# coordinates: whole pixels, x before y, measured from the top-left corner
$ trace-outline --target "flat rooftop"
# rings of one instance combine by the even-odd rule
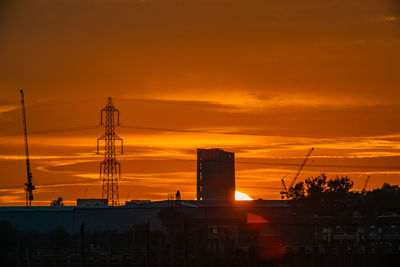
[[[97,206],[56,206],[58,207],[50,206],[34,206],[30,207],[20,206],[6,206],[0,207],[0,211],[68,211],[72,211],[75,209],[102,209],[106,208],[109,209],[146,208],[162,208],[170,206],[174,203],[179,203],[182,207],[189,208],[201,208],[244,207],[276,208],[285,208],[289,207],[289,200],[240,200],[236,201],[208,200],[199,201],[195,200],[164,200],[162,201],[155,201],[126,205],[122,205],[117,207]]]

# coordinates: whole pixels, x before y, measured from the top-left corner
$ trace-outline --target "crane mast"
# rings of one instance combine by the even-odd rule
[[[33,190],[35,190],[35,187],[32,182],[32,175],[30,165],[29,154],[28,145],[27,128],[26,117],[25,108],[24,95],[23,90],[20,90],[23,116],[24,131],[25,149],[26,162],[27,172],[27,182],[25,183],[26,199],[26,206],[31,206],[31,202],[34,198],[33,197]]]

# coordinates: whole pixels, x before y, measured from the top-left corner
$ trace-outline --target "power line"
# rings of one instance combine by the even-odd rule
[[[0,165],[8,165],[21,164],[25,164],[25,161],[10,161],[6,162],[8,161],[4,162],[5,161],[1,162],[0,160]]]
[[[323,167],[327,168],[331,167],[336,168],[361,168],[380,169],[399,169],[400,171],[400,166],[376,166],[356,165],[335,165],[315,164],[307,164],[306,167]],[[302,165],[299,163],[286,163],[266,162],[259,162],[239,161],[235,161],[235,164],[243,164],[256,165],[277,166],[293,166],[297,167]],[[192,161],[198,161],[195,159],[175,159],[173,160]],[[211,161],[220,162],[224,162],[226,161],[218,160],[208,160]]]
[[[157,131],[170,132],[193,133],[210,134],[233,135],[254,136],[269,137],[272,135],[267,135],[263,134],[246,132],[221,132],[215,131],[195,130],[187,129],[165,128],[151,127],[133,126],[121,125],[120,127],[129,129],[146,130]],[[29,131],[29,134],[45,134],[63,132],[80,131],[96,129],[100,128],[97,126],[77,126],[79,127],[64,128],[56,129],[52,129],[37,131]],[[18,136],[20,134],[6,134],[4,135],[0,135],[0,137]]]
[[[98,98],[99,99],[94,98],[90,99],[86,98],[87,99],[72,100],[68,100],[66,101],[65,99],[61,100],[58,99],[54,99],[50,101],[40,102],[32,103],[28,105],[27,104],[27,108],[36,107],[44,107],[53,106],[68,105],[81,103],[86,104],[89,102],[97,102],[104,101],[104,99]]]
[[[336,165],[322,164],[307,164],[306,167],[320,167],[331,168],[329,167],[336,168],[360,168],[381,169],[399,169],[400,171],[400,166],[378,166],[356,165],[340,165],[334,164]],[[235,161],[235,164],[243,164],[256,165],[277,166],[292,166],[297,167],[302,165],[303,164],[297,163],[289,163],[267,162],[261,162],[239,161]],[[161,159],[161,160],[165,161],[169,160],[182,161],[186,161],[195,162],[198,160],[196,159],[184,159],[170,158],[168,159]],[[207,160],[210,161],[219,162],[223,163],[227,161],[219,160]],[[160,161],[160,159],[157,159],[157,161]]]
[[[33,134],[44,134],[62,132],[67,132],[80,131],[84,131],[88,130],[97,129],[100,127],[96,126],[78,126],[80,127],[76,127],[57,129],[53,129],[38,131],[33,131],[28,133]]]
[[[385,170],[389,169],[400,170],[400,166],[378,166],[356,165],[340,165],[334,164],[336,165],[322,164],[307,164],[306,167],[310,167],[331,168],[354,168],[377,169],[381,169]],[[235,164],[255,165],[274,166],[290,166],[297,167],[301,165],[297,163],[288,163],[266,162],[261,162],[239,161],[235,161]],[[0,161],[0,165],[15,164],[21,164],[25,162],[18,160],[14,161]],[[162,160],[185,161],[196,162],[196,159],[183,159],[171,158],[169,159],[164,159]],[[73,161],[76,159],[62,159],[65,161]],[[226,161],[214,160],[209,161],[220,162],[222,163]],[[92,157],[87,157],[88,159],[92,158],[97,155],[93,155]],[[42,159],[34,159],[35,161],[44,160]]]
[[[221,132],[215,131],[193,130],[187,129],[165,128],[152,127],[130,126],[125,125],[120,127],[131,129],[146,130],[158,131],[171,132],[196,133],[212,134],[233,135],[258,136],[270,137],[270,135],[266,135],[254,133],[244,132]],[[307,167],[337,168],[356,168],[379,169],[400,169],[400,167],[396,166],[377,166],[355,165],[337,165],[315,164],[307,164]],[[66,128],[56,129],[51,129],[39,131],[31,131],[30,134],[44,134],[65,132],[80,131],[84,131],[88,130],[99,129],[99,126],[82,126]],[[241,164],[257,165],[276,166],[299,166],[302,164],[292,163],[261,162],[237,161],[234,163]],[[0,135],[0,137],[14,136],[16,135]],[[0,162],[0,164],[11,164],[15,162],[4,163],[6,162]],[[185,160],[183,159],[173,159],[176,160]],[[194,162],[195,160],[189,160]]]
[[[258,133],[246,132],[228,132],[214,131],[200,130],[186,129],[168,128],[152,127],[136,126],[124,125],[120,125],[121,128],[131,129],[144,130],[154,131],[171,132],[188,133],[211,134],[230,135],[249,136],[270,137],[275,135],[270,135]],[[29,134],[44,134],[57,133],[77,131],[84,131],[96,129],[99,129],[99,126],[93,125],[83,126],[55,129],[42,130],[38,131],[29,131]],[[1,137],[17,136],[21,134],[5,134],[0,136]],[[285,136],[292,138],[297,136]],[[297,137],[303,137],[302,135]],[[317,137],[320,138],[322,137]]]
[[[328,167],[337,168],[362,168],[381,169],[399,169],[400,171],[400,166],[369,166],[363,165],[365,166],[359,165],[332,165],[314,164],[307,164],[306,167],[323,167],[330,168]],[[252,162],[243,162],[239,161],[234,163],[247,164],[267,165],[271,165],[290,166],[299,166],[302,164],[282,163],[264,163],[256,162],[258,163]]]
[[[121,125],[122,128],[125,128],[143,130],[161,131],[168,132],[174,132],[193,133],[212,134],[233,135],[254,136],[258,136],[269,137],[272,135],[267,135],[255,133],[243,132],[227,132],[209,131],[201,130],[181,129],[167,128],[149,127],[133,126]]]
[[[167,128],[149,127],[133,126],[121,125],[120,127],[128,129],[146,130],[155,131],[170,132],[191,133],[210,134],[233,135],[252,136],[269,137],[272,135],[267,135],[263,134],[246,132],[229,132],[209,131],[201,130],[181,129]],[[56,129],[52,129],[37,131],[29,131],[29,134],[35,135],[36,134],[42,134],[57,133],[77,131],[83,131],[88,130],[99,129],[99,126],[81,126],[77,127],[65,128]],[[0,135],[0,139],[2,137],[18,136],[20,134],[7,134],[3,135]]]
[[[325,108],[319,112],[332,113],[354,113],[369,112],[374,114],[383,113],[400,113],[400,111],[395,109],[399,106],[391,106],[387,107],[381,106],[374,109],[370,109],[369,107],[364,107],[360,109],[348,108],[333,108],[327,109]],[[89,102],[95,102],[99,103],[105,100],[102,98],[89,98],[69,100],[55,98],[55,99],[44,101],[38,102],[31,104],[27,105],[27,107],[47,106],[68,105],[81,103],[85,104]],[[148,98],[121,98],[117,97],[112,99],[119,101],[132,102],[151,102],[155,100],[158,101],[162,101],[167,102],[171,100],[154,99]],[[303,111],[297,111],[297,112],[307,113]],[[21,109],[20,107],[15,109]],[[218,104],[217,102],[213,104]],[[184,100],[181,102],[185,102]],[[377,109],[380,108],[380,110]]]
[[[29,131],[29,134],[32,135],[46,134],[53,133],[74,132],[72,131],[83,131],[96,129],[100,128],[97,126],[80,126],[76,127],[64,128],[56,129],[52,129],[37,131]],[[0,135],[0,138],[3,137],[19,136],[21,134],[7,134],[3,135]]]

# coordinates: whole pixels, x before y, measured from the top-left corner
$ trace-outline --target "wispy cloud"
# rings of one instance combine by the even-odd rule
[[[20,107],[19,106],[11,105],[0,105],[0,113],[3,113],[11,111],[16,110]]]
[[[383,17],[383,20],[391,22],[398,21],[400,21],[400,17],[390,16],[387,16]]]

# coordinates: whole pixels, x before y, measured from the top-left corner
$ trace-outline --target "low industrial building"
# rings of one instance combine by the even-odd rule
[[[0,221],[5,220],[22,232],[56,233],[61,226],[72,238],[82,235],[82,229],[94,240],[84,248],[91,256],[88,260],[92,265],[101,266],[115,260],[122,266],[137,263],[144,264],[148,261],[155,266],[159,262],[181,265],[202,266],[211,262],[220,262],[219,266],[237,266],[250,261],[265,261],[291,264],[295,262],[297,266],[311,266],[310,258],[319,262],[330,261],[338,261],[328,266],[352,266],[350,261],[363,259],[370,256],[372,267],[374,261],[385,261],[386,266],[393,260],[400,259],[400,217],[396,214],[377,216],[373,219],[356,216],[347,219],[317,215],[309,217],[299,214],[290,205],[290,201],[280,200],[227,201],[188,201],[176,200],[149,202],[140,202],[126,206],[112,207],[87,207],[83,206],[71,207],[0,207]],[[96,242],[112,234],[121,234],[133,243],[127,247],[115,248],[111,255],[110,249]],[[52,258],[60,258],[50,249],[34,248],[36,255],[48,254]],[[65,248],[63,254],[72,263],[77,249]],[[144,242],[136,241],[144,235]],[[37,256],[38,261],[44,257]],[[40,262],[37,266],[45,263]]]

